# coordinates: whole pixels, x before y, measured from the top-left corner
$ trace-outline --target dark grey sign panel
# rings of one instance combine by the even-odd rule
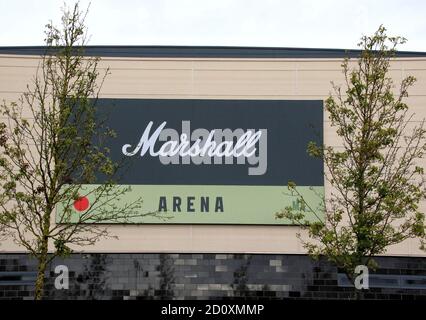
[[[323,186],[323,164],[321,160],[311,158],[306,152],[308,141],[323,142],[323,102],[316,100],[246,100],[150,99],[99,99],[97,105],[100,115],[107,118],[107,125],[116,131],[117,137],[108,144],[114,160],[125,160],[130,163],[120,182],[124,184],[187,185],[264,185],[275,186],[286,185],[289,180],[295,181],[298,185],[311,186]],[[181,142],[187,142],[186,150]]]

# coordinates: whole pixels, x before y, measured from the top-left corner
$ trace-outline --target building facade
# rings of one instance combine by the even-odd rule
[[[181,211],[189,211],[190,201],[184,191],[202,185],[206,194],[225,194],[223,206],[227,207],[230,199],[236,199],[235,206],[228,210],[231,219],[220,215],[220,204],[210,199],[210,212],[214,206],[219,213],[200,213],[206,199],[194,200],[202,208],[188,218],[189,212],[170,212],[174,199],[167,200],[170,214],[179,216],[176,222],[139,221],[131,224],[112,224],[109,229],[118,239],[104,239],[92,246],[81,249],[66,260],[56,259],[52,264],[46,288],[46,297],[54,299],[128,299],[195,298],[200,299],[271,298],[347,298],[351,291],[341,271],[325,261],[312,261],[307,255],[296,235],[301,231],[298,226],[273,220],[274,206],[266,213],[254,205],[266,199],[256,199],[251,206],[254,221],[249,219],[250,208],[232,217],[240,203],[251,201],[253,193],[270,194],[266,187],[284,188],[287,181],[277,182],[273,180],[281,171],[265,180],[250,181],[245,175],[238,184],[227,180],[228,172],[222,176],[217,169],[211,178],[200,171],[205,180],[197,183],[178,173],[164,183],[147,183],[141,194],[149,194],[155,184],[162,193],[170,185],[180,187],[180,193],[188,205]],[[249,130],[252,119],[259,120],[266,107],[273,102],[277,104],[271,110],[292,106],[289,123],[283,123],[282,132],[293,123],[301,123],[311,115],[307,109],[300,113],[301,108],[306,107],[317,113],[313,121],[320,119],[320,138],[326,145],[339,146],[339,140],[322,108],[322,103],[332,91],[331,82],[343,84],[342,61],[347,54],[355,58],[360,52],[326,49],[247,48],[215,47],[88,47],[85,54],[101,56],[101,69],[110,68],[110,74],[106,79],[100,94],[101,100],[117,102],[117,118],[121,121],[127,117],[119,108],[125,100],[128,111],[142,103],[172,104],[163,110],[169,114],[175,113],[169,124],[191,103],[184,116],[207,123],[209,119],[229,127],[226,117],[236,119],[242,111],[248,119],[244,105],[253,104],[253,114],[244,127]],[[419,240],[411,239],[390,248],[385,256],[378,258],[379,267],[370,281],[371,288],[364,296],[369,299],[426,299],[426,252],[419,250]],[[4,240],[0,247],[0,298],[31,298],[36,268],[34,260],[10,240]],[[15,101],[35,74],[43,48],[31,47],[9,48],[0,48],[0,96],[7,101]],[[411,122],[417,124],[426,116],[426,53],[400,52],[392,62],[390,74],[396,83],[409,74],[418,79],[406,101],[415,115]],[[70,271],[70,289],[61,291],[53,287],[55,265],[66,264]],[[311,169],[320,172],[314,163],[297,167],[297,156],[291,167],[280,153],[283,168],[288,167],[312,177]],[[279,131],[279,122],[276,127],[268,127],[268,166],[272,161],[278,145],[273,145],[271,134]],[[285,135],[279,140],[285,142],[280,152],[287,152],[288,144],[299,141]],[[304,186],[316,186],[330,193],[330,186],[308,180]],[[203,112],[194,116],[202,108],[211,108],[208,118]],[[156,168],[153,182],[161,173],[161,166]],[[253,166],[261,167],[261,153]],[[142,132],[135,132],[133,142],[137,142]],[[176,166],[174,172],[192,169]],[[270,201],[279,203],[279,197]]]

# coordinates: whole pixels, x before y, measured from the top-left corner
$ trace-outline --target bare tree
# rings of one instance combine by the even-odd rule
[[[2,103],[0,110],[6,121],[0,124],[1,172],[0,209],[0,226],[3,231],[38,260],[38,272],[35,290],[35,299],[42,299],[46,266],[57,256],[64,256],[71,252],[70,245],[84,246],[93,244],[103,237],[111,236],[104,222],[127,222],[132,218],[155,214],[141,212],[142,199],[138,198],[127,202],[123,197],[130,191],[130,187],[116,184],[117,176],[121,165],[114,162],[109,156],[109,151],[104,142],[116,136],[96,114],[96,101],[103,82],[109,71],[100,72],[98,66],[99,58],[84,56],[84,48],[87,43],[87,32],[85,24],[86,12],[80,11],[78,3],[72,8],[64,8],[60,26],[56,27],[52,23],[46,24],[46,52],[42,57],[35,77],[17,103]],[[102,183],[97,183],[102,175]]]
[[[424,171],[418,160],[423,158],[426,149],[425,138],[424,121],[415,122],[404,99],[408,96],[408,90],[415,82],[415,78],[411,76],[404,78],[397,88],[389,75],[391,59],[395,57],[397,45],[404,43],[406,39],[399,37],[387,37],[385,28],[381,26],[372,36],[363,36],[359,44],[362,49],[352,68],[350,58],[345,59],[342,65],[345,81],[344,87],[333,84],[334,95],[330,95],[325,102],[325,107],[332,125],[342,142],[342,147],[322,146],[310,143],[308,147],[309,154],[323,159],[326,171],[325,178],[331,189],[331,193],[322,203],[321,208],[312,207],[300,193],[297,188],[295,182],[290,182],[287,187],[306,211],[299,210],[289,207],[276,214],[278,218],[288,218],[309,232],[309,238],[302,241],[309,254],[315,257],[324,256],[345,271],[349,279],[354,283],[356,265],[366,265],[372,268],[376,267],[373,257],[385,253],[388,247],[410,238],[420,238],[424,248],[425,226],[425,215],[419,208],[419,202],[425,198]],[[410,130],[409,125],[418,123]],[[318,219],[307,219],[315,215]],[[323,218],[320,214],[322,210],[325,214]]]

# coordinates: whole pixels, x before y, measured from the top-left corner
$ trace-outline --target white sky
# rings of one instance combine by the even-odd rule
[[[355,48],[361,34],[371,34],[380,24],[384,24],[392,35],[403,35],[409,40],[400,50],[426,51],[426,0],[420,0],[286,0],[92,0],[87,22],[92,45],[166,45],[253,46],[339,48]],[[42,45],[44,26],[49,20],[58,21],[64,1],[52,0],[0,0],[0,46],[19,45]],[[85,9],[90,0],[81,0],[81,7]],[[65,3],[71,4],[75,2],[66,0]]]

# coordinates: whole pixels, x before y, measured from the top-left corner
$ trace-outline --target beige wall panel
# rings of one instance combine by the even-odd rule
[[[331,122],[327,120],[324,123],[324,144],[330,146],[341,146],[343,142],[343,138],[338,136],[337,132],[336,131],[337,127],[335,127],[331,126]],[[419,128],[423,122],[419,121],[411,121],[407,123],[405,131],[408,134],[412,133],[415,128]],[[405,146],[406,144],[402,139],[400,144],[401,146]],[[426,129],[426,122],[424,125],[424,129]]]
[[[110,228],[111,235],[117,235],[119,239],[105,239],[100,241],[93,246],[89,246],[84,248],[74,247],[76,251],[91,252],[203,252],[226,253],[281,253],[302,254],[307,253],[296,237],[296,233],[300,231],[298,227],[236,226],[158,226],[150,225],[148,226],[118,226]],[[409,239],[398,245],[390,247],[386,255],[399,255],[426,256],[425,252],[419,249],[419,241],[415,239]],[[24,250],[9,239],[1,242],[0,247],[0,252],[24,252]]]
[[[277,252],[283,251],[291,253],[297,253],[302,249],[296,235],[299,228],[291,226],[273,226],[269,227],[265,226],[209,226],[194,226],[192,231],[193,243],[193,251],[200,252],[205,251],[214,252],[221,248],[226,248],[226,252],[241,252],[241,246],[245,247],[245,250],[253,252],[267,252],[270,250]]]
[[[107,238],[102,240],[93,246],[84,248],[85,251],[108,252],[230,252],[254,252],[258,253],[277,252],[302,253],[302,247],[296,236],[298,227],[280,226],[269,227],[265,226],[233,226],[171,225],[167,226],[155,225],[139,226],[113,226],[109,228],[110,234],[120,237],[119,239]],[[9,251],[25,251],[8,239],[0,244],[0,252]],[[73,249],[79,250],[78,246]]]
[[[330,80],[343,82],[340,66],[342,59],[310,59],[306,60],[294,59],[156,59],[140,58],[134,59],[104,58],[100,65],[103,68],[110,66],[111,72],[102,91],[101,97],[143,98],[263,99],[316,99],[325,99],[331,90]],[[300,229],[294,226],[168,225],[135,225],[121,226],[110,227],[111,233],[118,236],[120,240],[110,239],[102,240],[92,247],[87,247],[85,251],[110,252],[218,252],[301,253],[305,252],[296,236]],[[7,99],[14,99],[14,93],[2,93],[13,91],[22,91],[35,72],[38,60],[30,57],[8,57],[0,56],[0,93]],[[392,74],[397,82],[409,71],[418,78],[418,82],[407,101],[419,116],[426,116],[426,93],[424,89],[426,80],[426,59],[405,59],[392,62]],[[418,240],[413,239],[391,248],[387,253],[393,255],[426,255],[418,249]],[[332,145],[339,143],[326,121],[325,126],[325,142]],[[24,251],[8,240],[1,243],[0,251]],[[422,202],[421,209],[426,208],[426,202]]]
[[[104,69],[108,68],[113,69],[185,69],[191,69],[193,64],[193,60],[171,59],[161,59],[139,58],[135,59],[129,58],[121,58],[105,57],[100,59],[99,68]],[[0,55],[0,67],[32,67],[36,68],[42,60],[39,57],[35,56],[4,55]]]
[[[36,68],[39,64],[40,60],[38,57],[29,56],[9,55],[0,55],[0,68],[5,66],[10,67],[32,67]]]
[[[409,115],[414,114],[412,119],[417,121],[421,121],[421,120],[426,118],[426,94],[424,95],[410,95],[406,98],[404,98],[403,102],[404,102],[408,105],[409,109],[407,114]]]
[[[321,59],[317,60],[313,59],[305,59],[298,61],[297,68],[299,70],[321,70],[336,71],[343,72],[342,64],[344,61],[343,57],[337,59]],[[390,70],[395,71],[402,70],[405,62],[396,60],[390,62]],[[350,69],[356,68],[358,65],[354,59],[350,59],[348,64]]]
[[[0,86],[0,103],[3,103],[3,99],[6,103],[17,102],[18,102],[19,99],[21,95],[21,93],[17,92],[2,92]]]
[[[387,254],[408,255],[416,255],[417,252],[420,255],[424,255],[419,248],[420,244],[419,243],[416,239],[411,239],[388,247],[387,252]]]
[[[426,70],[426,59],[422,58],[412,58],[410,59],[400,59],[401,68],[405,70],[405,71],[410,70]]]
[[[26,85],[32,83],[37,70],[36,68],[27,68],[5,67],[0,67],[0,92],[18,92],[18,93],[26,91]]]
[[[308,95],[306,94],[322,96],[325,99],[332,92],[332,88],[331,81],[335,81],[337,85],[338,84],[343,83],[344,79],[342,73],[338,71],[330,71],[314,70],[316,71],[308,70],[298,70],[297,74],[296,95]]]
[[[412,116],[411,121],[421,121],[426,119],[426,95],[420,96],[410,95],[402,100],[407,104],[409,108],[407,114],[407,119]],[[324,104],[324,119],[326,123],[324,124],[324,128],[330,129],[330,125],[329,114],[325,108]],[[316,99],[313,97],[305,97],[305,99]],[[294,99],[302,99],[298,96],[295,96]],[[319,95],[317,99],[320,99]],[[290,98],[293,99],[293,97]]]
[[[259,71],[278,70],[290,70],[337,71],[342,72],[342,68],[341,65],[345,59],[341,58],[339,59],[200,59],[194,60],[193,68],[197,70],[255,70]],[[393,70],[402,70],[406,62],[408,67],[414,65],[418,62],[410,62],[392,61],[390,69]],[[355,67],[357,63],[353,60],[349,62],[349,67]]]
[[[303,71],[299,70],[295,71],[264,71],[260,72],[250,71],[223,71],[219,70],[203,71],[194,70],[194,94],[197,95],[266,95],[291,95],[316,97],[324,99],[332,92],[332,88],[331,81],[335,81],[336,84],[343,85],[344,81],[343,75],[337,71]],[[395,71],[394,76],[395,79],[400,79],[401,71]]]
[[[422,96],[426,95],[426,70],[411,70],[408,72],[404,72],[404,76],[410,75],[415,77],[417,81],[416,82],[414,86],[409,90],[409,94],[414,95],[422,95]]]
[[[296,59],[274,58],[248,58],[246,59],[234,58],[154,58],[144,57],[140,58],[124,57],[102,57],[100,67],[108,66],[111,68],[120,68],[127,64],[124,68],[130,66],[138,68],[159,69],[189,68],[200,69],[223,69],[223,68],[255,70],[272,69],[282,69],[317,70],[341,70],[341,64],[344,58],[330,59]],[[37,67],[41,59],[39,56],[17,55],[0,55],[0,66],[27,66]],[[391,69],[426,69],[426,60],[419,58],[405,58],[395,60],[391,62]],[[350,60],[350,66],[356,66],[355,60]]]
[[[193,70],[227,71],[234,71],[232,70],[241,71],[288,71],[297,70],[298,61],[268,60],[241,60],[230,60],[232,59],[224,60],[215,60],[194,60],[193,65]]]
[[[302,70],[297,70],[297,88],[296,95],[317,95],[326,98],[330,93],[334,95],[334,91],[331,83],[332,81],[338,86],[342,86],[342,93],[344,93],[346,87],[344,75],[340,71],[308,70],[310,71]],[[397,84],[402,78],[402,74],[400,70],[394,70],[389,73]]]
[[[152,98],[175,99],[231,99],[250,100],[250,99],[267,100],[325,100],[329,95],[306,95],[284,94],[241,94],[237,95],[227,94],[172,94],[156,93],[158,94],[148,93],[142,93],[138,94],[132,93],[129,94],[125,93],[110,93],[102,91],[101,90],[100,97],[109,98],[118,98],[122,97],[133,98]],[[418,96],[420,95],[413,95],[407,98],[410,107],[413,107],[413,112],[420,112],[424,109],[426,109],[426,95]]]
[[[192,245],[191,230],[191,226],[176,226],[154,225],[129,225],[127,226],[113,226],[109,228],[111,235],[117,235],[120,240],[118,241],[112,238],[108,238],[103,240],[96,245],[97,249],[101,251],[108,251],[110,247],[115,248],[115,251],[120,252],[148,252],[171,251],[175,252],[179,251],[183,248],[191,250]]]
[[[302,59],[296,62],[296,66],[297,70],[308,71],[336,71],[342,73],[343,69],[341,64],[345,61],[342,57],[337,59]],[[390,70],[395,71],[402,69],[403,65],[401,61],[392,61],[390,66]],[[349,68],[354,68],[358,66],[355,60],[351,59],[349,61]]]
[[[190,94],[192,87],[191,83],[192,79],[190,70],[132,70],[113,70],[110,75],[106,78],[102,91],[103,93],[114,94],[143,94],[147,93],[154,94]]]
[[[322,98],[314,96],[305,96],[283,95],[259,95],[255,94],[251,95],[247,94],[241,95],[219,94],[169,94],[161,93],[155,94],[145,93],[137,94],[115,93],[109,93],[101,92],[99,97],[104,98],[123,98],[146,99],[212,99],[212,100],[216,99],[255,100],[255,99],[262,100],[313,100],[317,99],[322,100]]]
[[[20,100],[19,94],[17,93],[4,93],[0,92],[0,104],[3,104],[3,98],[4,100],[5,105],[10,107],[12,103],[17,103],[19,112],[22,112],[22,117],[30,121],[34,118],[34,117],[33,113],[31,109],[26,103],[22,105],[21,104],[19,98]],[[0,115],[0,121],[4,121],[8,119],[4,115]]]
[[[294,79],[295,75],[294,71],[266,71],[262,72],[248,71],[199,71],[195,70],[194,73],[193,93],[196,95],[213,94],[228,95],[246,95],[291,94],[295,94]]]
[[[193,69],[200,71],[208,71],[206,70],[215,71],[213,70],[220,71],[261,71],[291,71],[296,69],[297,62],[291,61],[264,61],[260,60],[250,61],[240,60],[235,61],[229,60],[225,61],[209,60],[195,60],[193,63]]]
[[[138,59],[139,60],[125,59],[118,59],[102,58],[98,66],[103,69],[110,68],[110,70],[192,70],[193,61],[177,60],[152,60],[148,59],[144,60]]]

